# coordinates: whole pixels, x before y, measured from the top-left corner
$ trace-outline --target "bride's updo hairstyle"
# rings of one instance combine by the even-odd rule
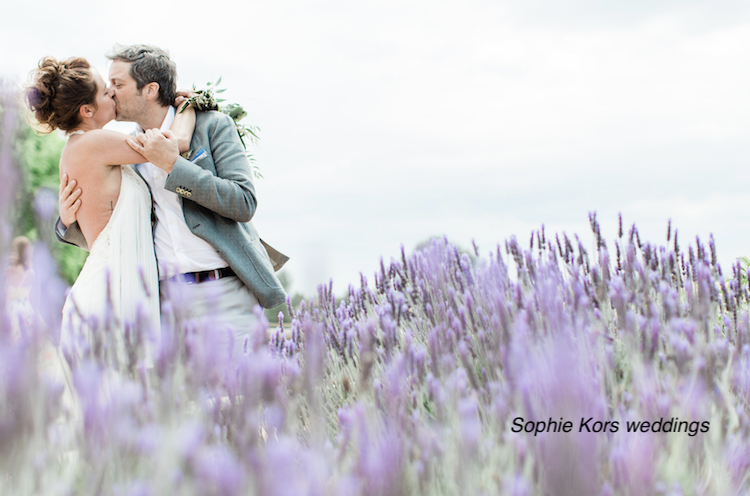
[[[56,129],[68,131],[76,127],[81,122],[79,110],[82,105],[96,105],[97,85],[88,62],[83,58],[70,58],[61,62],[48,55],[40,60],[38,68],[31,73],[32,81],[25,91],[25,96],[29,107],[46,132],[51,132]]]

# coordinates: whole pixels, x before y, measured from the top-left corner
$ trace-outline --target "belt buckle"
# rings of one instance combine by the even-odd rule
[[[176,276],[177,279],[187,284],[198,284],[207,281],[217,280],[223,277],[221,269],[214,269],[201,272],[194,272],[182,274]]]

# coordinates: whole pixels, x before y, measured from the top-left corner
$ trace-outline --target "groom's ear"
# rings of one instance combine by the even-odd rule
[[[145,91],[145,95],[148,101],[157,99],[159,95],[159,91],[160,85],[156,82],[150,82],[144,86],[143,91]]]

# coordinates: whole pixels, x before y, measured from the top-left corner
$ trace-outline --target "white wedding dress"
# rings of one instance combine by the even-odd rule
[[[131,167],[123,165],[120,169],[122,177],[120,192],[115,208],[108,223],[92,244],[89,255],[64,304],[61,334],[61,347],[64,353],[75,360],[84,357],[86,350],[102,345],[110,349],[116,348],[117,358],[121,368],[126,357],[125,334],[129,333],[131,341],[139,340],[145,348],[159,330],[159,298],[158,277],[151,226],[151,196],[145,183]]]

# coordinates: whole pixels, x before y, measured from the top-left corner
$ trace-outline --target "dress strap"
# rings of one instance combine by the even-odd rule
[[[77,130],[75,131],[70,131],[65,134],[66,139],[69,139],[71,136],[76,135],[81,135],[85,133],[85,131],[83,130]]]

